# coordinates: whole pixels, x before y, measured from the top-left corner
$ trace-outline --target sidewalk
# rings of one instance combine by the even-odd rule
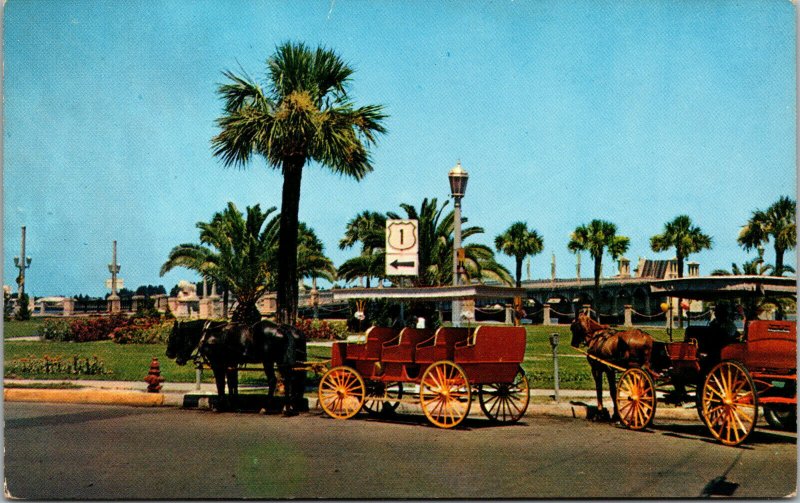
[[[201,383],[199,391],[195,383],[165,382],[160,393],[146,393],[147,383],[132,381],[104,381],[78,380],[72,381],[4,379],[4,401],[15,401],[65,403],[111,404],[133,406],[164,406],[183,407],[186,395],[216,395],[216,386],[211,383]],[[588,390],[559,390],[559,402],[553,400],[553,390],[539,389],[530,389],[531,401],[525,415],[531,417],[542,415],[569,417],[585,419],[588,411],[596,406],[595,392]],[[695,408],[668,406],[659,402],[656,411],[656,419],[665,419],[687,421],[700,421]],[[5,387],[9,385],[29,386],[34,385],[52,385],[61,383],[80,386],[80,388],[57,389],[22,387]],[[413,403],[401,403],[398,412],[405,413],[421,413],[419,406]],[[311,411],[318,410],[316,391],[307,389],[306,395]],[[609,408],[613,405],[607,390],[604,393],[604,405]],[[482,415],[478,403],[473,403],[471,415]],[[247,386],[240,387],[240,391],[264,389]]]

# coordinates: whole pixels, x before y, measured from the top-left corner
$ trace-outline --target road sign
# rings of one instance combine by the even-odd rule
[[[116,289],[120,289],[124,287],[124,280],[121,278],[117,277],[116,280]],[[112,279],[110,278],[105,280],[105,285],[107,289],[111,289],[112,287]]]
[[[391,276],[406,275],[411,276],[418,275],[418,259],[417,254],[392,254],[386,253],[386,275]]]
[[[418,275],[418,252],[419,248],[418,233],[418,221],[411,219],[387,219],[386,224],[386,240],[385,244],[386,256],[386,262],[385,271],[387,276],[408,275]]]

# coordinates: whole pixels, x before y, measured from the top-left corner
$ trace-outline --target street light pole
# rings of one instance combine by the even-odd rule
[[[111,288],[112,292],[109,298],[111,300],[116,300],[120,298],[117,294],[117,282],[116,278],[118,273],[120,272],[121,266],[117,262],[117,242],[115,239],[113,242],[112,263],[108,264],[109,271],[111,274]]]
[[[451,190],[451,194],[454,200],[454,233],[453,266],[453,286],[458,286],[460,278],[459,259],[459,254],[461,250],[461,200],[465,193],[469,175],[462,167],[459,160],[457,165],[451,169],[448,175]],[[452,303],[452,324],[457,327],[461,325],[460,320],[460,301],[453,300]]]
[[[20,271],[17,279],[18,287],[18,302],[21,301],[23,294],[24,296],[25,278],[25,270],[30,267],[32,259],[26,256],[26,226],[21,226],[21,252],[19,257],[14,257],[14,264]]]

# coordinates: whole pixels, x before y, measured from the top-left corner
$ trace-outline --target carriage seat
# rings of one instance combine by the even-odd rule
[[[451,327],[440,327],[435,333],[431,344],[429,341],[424,341],[417,345],[415,357],[416,363],[424,363],[429,364],[443,360],[454,360],[455,345],[468,339],[474,329]]]
[[[399,335],[399,330],[391,328],[374,326],[367,330],[365,343],[349,343],[346,350],[347,358],[352,360],[371,361],[376,361],[380,359],[383,345],[385,342],[395,338]]]
[[[434,333],[434,329],[418,329],[410,327],[406,327],[400,331],[400,333],[396,340],[390,340],[383,343],[383,347],[380,359],[384,362],[414,363],[414,359],[416,346],[420,343],[433,337]]]
[[[471,338],[455,344],[454,357],[456,363],[478,363],[485,362],[489,363],[512,362],[521,363],[524,358],[526,343],[526,331],[524,327],[492,326],[478,326]]]

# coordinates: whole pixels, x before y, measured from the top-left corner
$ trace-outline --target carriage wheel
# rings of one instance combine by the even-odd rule
[[[447,361],[439,361],[428,367],[422,377],[420,384],[420,401],[423,411],[430,422],[441,428],[452,428],[462,422],[469,412],[472,398],[470,385],[463,369],[457,364]]]
[[[341,366],[332,369],[325,373],[320,381],[318,392],[319,404],[328,415],[336,419],[347,419],[355,415],[362,407],[365,397],[365,385],[361,376],[352,368]]]
[[[758,418],[758,403],[755,385],[749,373],[741,364],[731,361],[725,361],[716,365],[706,377],[702,392],[702,402],[704,422],[714,437],[726,445],[736,446],[740,444],[747,438],[754,428]]]
[[[377,382],[372,386],[368,387],[363,408],[370,414],[391,414],[395,412],[399,405],[403,394],[403,387],[401,382],[393,382],[387,383]]]
[[[639,368],[632,368],[625,371],[618,382],[617,391],[617,405],[621,422],[627,427],[634,430],[642,430],[651,424],[656,410],[656,396],[654,383],[650,375],[645,371]]]
[[[520,367],[512,382],[482,385],[478,386],[480,407],[484,413],[490,420],[505,423],[516,422],[522,417],[527,409],[530,397],[529,384],[524,370]]]

